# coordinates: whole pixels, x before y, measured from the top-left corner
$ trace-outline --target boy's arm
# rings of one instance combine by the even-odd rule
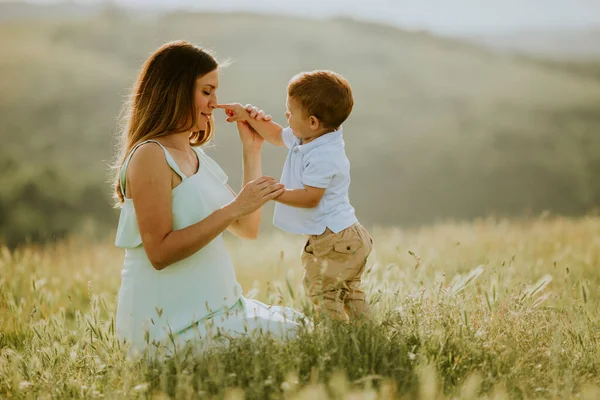
[[[220,104],[216,107],[224,109],[228,116],[227,120],[228,122],[241,121],[245,121],[264,139],[270,143],[277,146],[286,147],[282,137],[283,128],[273,121],[259,120],[255,118],[251,118],[250,114],[245,107],[238,103],[232,103],[228,104]]]
[[[304,187],[303,189],[287,189],[279,196],[274,200],[289,206],[301,208],[312,208],[317,207],[324,195],[338,169],[337,162],[331,158],[330,154],[321,154],[314,158],[310,152],[304,159],[305,164],[302,172],[301,181]]]
[[[299,208],[312,208],[317,207],[325,192],[325,188],[314,187],[305,185],[303,189],[286,189],[283,193],[274,200],[286,205]]]
[[[275,122],[271,121],[267,121],[250,118],[246,121],[252,128],[258,132],[260,136],[273,145],[282,147],[286,147],[285,143],[282,137],[283,128]]]

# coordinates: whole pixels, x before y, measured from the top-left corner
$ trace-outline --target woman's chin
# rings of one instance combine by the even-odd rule
[[[208,125],[207,121],[199,120],[195,127],[190,130],[193,132],[206,131],[207,127],[208,129]]]

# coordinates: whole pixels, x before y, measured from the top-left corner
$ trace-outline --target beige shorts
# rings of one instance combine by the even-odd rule
[[[305,270],[303,282],[307,295],[319,309],[334,319],[343,320],[368,314],[368,309],[364,292],[361,288],[361,278],[364,272],[367,258],[372,250],[373,244],[371,237],[362,225],[357,223],[336,234],[327,228],[323,234],[317,235],[310,235],[304,247],[301,259]]]

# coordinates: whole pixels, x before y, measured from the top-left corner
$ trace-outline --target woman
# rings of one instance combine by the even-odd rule
[[[262,205],[283,193],[283,186],[270,177],[261,177],[261,154],[262,138],[245,123],[237,123],[243,150],[244,185],[237,197],[227,184],[227,176],[214,160],[208,157],[200,147],[209,141],[213,133],[213,110],[217,107],[218,64],[210,54],[187,42],[179,41],[163,45],[145,62],[131,96],[114,186],[115,197],[122,208],[115,245],[126,249],[116,320],[117,335],[136,352],[144,351],[149,344],[174,343],[178,345],[199,337],[210,339],[217,331],[229,337],[261,329],[279,337],[292,336],[304,317],[292,309],[267,306],[259,302],[244,298],[221,235],[225,229],[242,238],[255,238],[258,234]]]

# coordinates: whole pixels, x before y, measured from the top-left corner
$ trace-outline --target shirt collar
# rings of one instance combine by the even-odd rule
[[[337,140],[339,141],[342,137],[343,129],[341,125],[337,130],[328,133],[321,136],[306,144],[302,144],[297,146],[298,150],[299,150],[305,153],[317,147]]]

